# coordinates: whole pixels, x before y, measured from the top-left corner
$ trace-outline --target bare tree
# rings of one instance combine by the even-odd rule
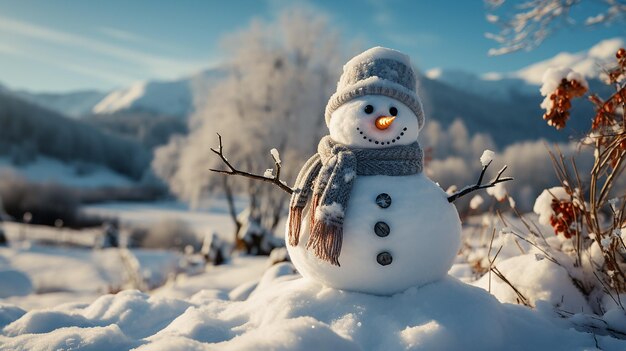
[[[527,0],[517,1],[495,0],[485,0],[488,9],[487,20],[501,28],[498,33],[487,33],[486,36],[499,44],[498,48],[489,49],[489,55],[500,55],[522,50],[529,50],[538,46],[552,33],[565,25],[575,25],[581,23],[586,26],[590,26],[623,22],[626,17],[626,2],[619,0],[599,0],[594,2],[581,0]],[[590,9],[595,6],[595,12],[590,16],[574,16],[574,10],[580,8]]]

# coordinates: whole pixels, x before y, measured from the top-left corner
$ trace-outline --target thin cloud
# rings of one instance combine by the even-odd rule
[[[369,4],[373,7],[373,20],[377,25],[382,26],[387,26],[391,24],[393,16],[389,9],[392,5],[390,3],[383,0],[368,0]]]
[[[112,39],[129,43],[138,44],[170,51],[175,51],[180,49],[171,45],[163,43],[157,40],[150,38],[128,31],[117,28],[109,27],[99,27],[95,30]]]
[[[151,41],[145,38],[134,33],[119,29],[110,27],[98,27],[97,30],[102,33],[112,38],[124,41],[139,43],[143,43]]]
[[[53,59],[46,55],[40,53],[32,54],[32,52],[26,52],[4,44],[0,42],[0,52],[5,54],[40,63],[59,68],[85,76],[95,78],[104,81],[121,85],[126,85],[132,83],[132,77],[121,75],[114,72],[108,72],[103,70],[72,63],[67,61]]]
[[[2,53],[10,55],[19,55],[24,53],[20,50],[14,47],[1,43],[0,44],[0,53]]]
[[[152,74],[163,77],[172,78],[198,70],[201,66],[206,66],[207,62],[183,60],[165,57],[160,57],[137,50],[127,48],[101,41],[95,39],[34,24],[17,20],[11,18],[0,16],[0,32],[4,32],[50,43],[71,47],[84,49],[102,55],[118,59],[129,63],[133,63],[145,68]]]

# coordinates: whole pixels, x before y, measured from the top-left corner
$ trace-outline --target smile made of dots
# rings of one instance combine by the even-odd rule
[[[400,140],[402,135],[404,135],[404,131],[407,131],[407,127],[403,128],[403,132],[402,132],[395,138],[390,141],[384,141],[380,142],[376,140],[371,139],[369,136],[365,135],[363,131],[362,132],[358,126],[356,129],[362,135],[364,140],[368,140],[370,143],[374,142],[375,144],[379,144],[384,145],[385,143],[388,145],[389,145],[396,142],[396,140]]]

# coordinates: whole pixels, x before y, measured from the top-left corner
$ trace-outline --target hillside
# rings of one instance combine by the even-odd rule
[[[14,94],[24,100],[72,118],[78,118],[86,114],[90,113],[94,105],[103,99],[106,95],[105,92],[87,90],[89,91],[78,91],[66,93],[32,93],[24,91],[19,91]]]
[[[77,120],[71,119],[60,114],[25,101],[11,94],[0,92],[0,155],[9,156],[14,164],[26,164],[34,159],[40,154],[66,162],[99,164],[135,179],[141,178],[150,161],[150,153],[141,145],[135,141],[105,132],[87,123]]]
[[[540,94],[528,95],[513,91],[510,100],[505,100],[485,97],[470,90],[460,89],[436,80],[425,78],[420,81],[420,89],[427,118],[438,121],[444,126],[448,126],[457,118],[462,120],[471,134],[484,133],[491,135],[496,143],[502,147],[518,141],[535,140],[542,138],[553,141],[566,141],[569,135],[578,135],[586,129],[589,122],[583,117],[591,114],[591,108],[585,104],[580,104],[580,101],[574,102],[577,106],[565,133],[556,131],[541,119],[544,111],[539,107],[541,100]]]

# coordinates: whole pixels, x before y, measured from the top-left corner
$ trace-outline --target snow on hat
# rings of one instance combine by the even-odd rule
[[[355,98],[366,95],[384,95],[400,101],[411,109],[417,115],[419,130],[424,126],[424,115],[421,102],[416,91],[416,76],[408,56],[398,51],[381,47],[374,47],[356,56],[346,63],[343,68],[343,73],[337,85],[337,90],[330,98],[326,107],[325,114],[326,125],[329,124],[332,113],[343,104]]]

